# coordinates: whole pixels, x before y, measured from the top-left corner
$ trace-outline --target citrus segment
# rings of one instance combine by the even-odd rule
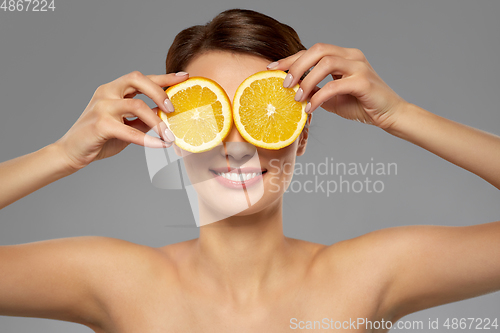
[[[299,85],[292,88],[283,88],[283,81],[287,74],[281,71],[263,71],[255,74],[246,79],[237,89],[233,102],[233,116],[236,127],[244,139],[257,146],[268,149],[280,149],[287,146],[293,142],[301,132],[307,119],[307,115],[304,111],[306,102],[295,102],[294,97]]]
[[[197,77],[193,77],[167,89],[166,93],[174,106],[175,112],[167,114],[158,110],[158,115],[167,125],[174,135],[176,145],[185,150],[192,152],[201,152],[209,150],[218,145],[226,137],[230,130],[232,122],[231,104],[224,90],[214,81],[205,78]]]

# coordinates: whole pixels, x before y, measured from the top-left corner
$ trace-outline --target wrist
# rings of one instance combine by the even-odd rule
[[[57,144],[51,144],[40,149],[32,153],[18,157],[0,164],[0,182],[2,185],[2,191],[0,191],[0,209],[41,188],[76,171],[70,167],[66,161]]]
[[[74,173],[82,168],[76,166],[76,165],[67,154],[65,154],[64,150],[58,141],[43,148],[42,148],[50,157],[50,161],[51,165],[57,176],[57,178],[61,178],[69,175]]]
[[[407,140],[411,134],[413,130],[419,128],[423,125],[421,121],[424,117],[426,113],[430,113],[414,104],[406,102],[400,108],[398,113],[393,115],[394,119],[390,126],[383,128],[386,132],[400,138]]]

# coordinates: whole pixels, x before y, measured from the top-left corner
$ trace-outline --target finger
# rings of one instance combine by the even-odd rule
[[[152,99],[161,110],[168,113],[174,111],[174,107],[161,87],[177,84],[189,78],[187,74],[180,75],[172,74],[146,76],[138,71],[134,71],[118,79],[117,83],[118,87],[119,98],[122,98],[127,95],[137,92],[141,93]]]
[[[157,112],[158,108],[150,109],[144,101],[137,99],[122,99],[118,100],[100,100],[101,105],[106,111],[108,113],[121,120],[127,117],[136,117],[149,127],[148,131],[152,129],[165,141],[172,141],[172,136],[165,132],[167,128],[166,124],[158,117]]]
[[[287,78],[285,80],[284,84],[285,88],[291,87],[298,83],[303,74],[309,69],[314,66],[318,65],[321,60],[325,57],[329,56],[333,56],[345,59],[348,55],[346,49],[334,45],[322,44],[315,44],[315,45],[305,52],[305,53],[289,66]]]
[[[174,135],[163,121],[160,121],[162,122],[158,124],[158,128],[155,127],[154,129],[157,134],[159,132],[163,134],[161,136],[163,140],[164,141],[168,143],[173,142],[175,141],[175,137]],[[149,132],[152,128],[141,120],[142,119],[137,118],[137,119],[130,121],[125,120],[125,124],[126,124],[135,128],[145,133]],[[159,108],[155,108],[151,110],[154,111],[157,115],[158,109]]]
[[[267,69],[272,70],[280,70],[284,71],[288,69],[296,60],[306,52],[306,50],[302,50],[290,56],[271,63],[267,65]]]
[[[317,53],[321,57],[327,55],[334,55],[341,56],[346,58],[350,58],[349,49],[344,48],[334,45],[319,43],[317,43],[307,50],[303,50],[293,55],[286,58],[281,59],[268,65],[268,69],[277,69],[285,71],[290,69],[290,68],[296,61],[307,53],[308,55]],[[312,64],[309,68],[313,66]]]
[[[148,133],[151,129],[149,126],[139,119],[135,119],[137,120],[129,121],[125,121],[125,124],[132,127],[137,129],[144,133]],[[161,133],[165,133],[165,134],[161,136],[163,137],[163,141],[169,145],[175,141],[175,137],[173,133],[165,126],[165,130]]]
[[[351,95],[355,97],[361,96],[364,91],[367,91],[367,85],[370,83],[366,80],[362,80],[352,76],[350,77],[344,78],[337,80],[331,81],[326,84],[313,95],[312,96],[306,108],[308,113],[311,113],[325,102],[329,100],[338,95]]]
[[[288,69],[288,74],[284,84],[285,88],[295,86],[307,70],[314,66],[325,56],[335,56],[347,59],[356,60],[360,61],[365,60],[364,56],[361,51],[355,49],[345,48],[334,45],[319,43],[317,43],[293,61],[290,57],[285,59],[285,64],[282,64],[280,59],[278,68],[284,70]]]
[[[185,72],[178,72],[176,73],[165,74],[157,75],[146,75],[149,79],[161,87],[167,87],[181,82],[189,78],[189,74]]]
[[[173,142],[165,142],[158,138],[147,135],[141,131],[135,128],[121,123],[116,121],[110,121],[107,125],[107,130],[110,136],[118,139],[128,143],[132,143],[143,146],[153,148],[167,148],[171,146]]]
[[[312,108],[312,104],[310,101],[314,95],[314,94],[318,92],[321,88],[317,86],[315,86],[306,98],[309,102],[306,104],[305,111],[307,114],[311,114],[318,106],[317,104],[313,110]],[[321,106],[322,103],[318,105]]]
[[[124,98],[133,98],[137,95],[142,93],[136,91],[136,92],[131,93],[124,96]]]
[[[313,88],[309,94],[310,95],[305,95],[307,96],[306,99],[306,100],[310,100],[314,94],[320,90],[321,88],[317,86],[313,87]]]
[[[357,61],[335,56],[325,56],[319,60],[318,64],[314,68],[300,83],[300,87],[296,94],[295,99],[297,101],[301,101],[305,100],[316,86],[329,75],[336,77],[343,77],[351,75],[361,68],[361,63]]]
[[[131,120],[126,120],[125,119],[124,124],[130,126],[139,130],[144,133],[148,133],[151,128],[141,120],[138,117],[137,119],[130,121]]]

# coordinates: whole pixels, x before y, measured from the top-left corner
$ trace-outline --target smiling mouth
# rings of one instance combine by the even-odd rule
[[[263,172],[251,173],[246,173],[230,172],[226,173],[222,172],[213,172],[219,176],[223,177],[226,179],[233,181],[238,181],[242,182],[247,181],[263,174]]]
[[[249,169],[244,169],[236,168],[228,172],[225,172],[219,169],[209,169],[214,175],[222,178],[225,180],[236,183],[240,183],[240,184],[244,183],[249,182],[260,177],[268,171],[266,170],[260,170],[255,168]]]

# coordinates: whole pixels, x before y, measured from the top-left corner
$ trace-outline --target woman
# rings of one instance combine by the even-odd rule
[[[262,179],[264,190],[262,198],[247,210],[201,227],[199,238],[158,249],[104,237],[82,237],[0,247],[0,315],[50,318],[81,323],[98,332],[279,332],[306,326],[305,321],[321,321],[322,327],[360,331],[387,331],[387,324],[415,311],[500,290],[499,238],[500,222],[464,227],[415,226],[386,229],[327,246],[284,237],[282,229],[282,195],[287,186],[273,192],[268,184],[270,177],[278,177],[287,185],[291,178],[284,168],[307,149],[308,127],[294,143],[278,151],[268,151],[248,145],[234,128],[226,140],[227,152],[219,151],[221,157],[237,164],[256,150],[265,173]],[[403,100],[381,80],[359,50],[319,44],[305,50],[293,29],[261,14],[243,10],[231,10],[218,15],[209,25],[189,28],[178,35],[166,59],[168,74],[147,76],[134,72],[98,88],[81,117],[59,141],[36,152],[0,164],[0,178],[3,188],[0,199],[0,208],[60,178],[70,175],[93,161],[114,155],[131,143],[157,148],[170,146],[174,138],[153,111],[141,101],[132,99],[138,92],[147,95],[166,113],[174,109],[161,88],[181,82],[191,76],[201,76],[216,80],[231,97],[240,83],[251,74],[267,69],[288,70],[286,86],[301,85],[296,100],[308,100],[307,110],[310,114],[320,107],[346,118],[371,124],[421,147],[481,177],[500,189],[500,138],[439,117]],[[158,132],[163,140],[144,135],[152,127]],[[335,78],[320,89],[315,86],[329,75]],[[352,325],[362,317],[373,324]],[[279,161],[281,168],[271,168],[270,161]],[[313,70],[300,82],[302,75],[314,65]],[[137,115],[137,121],[124,120]]]

